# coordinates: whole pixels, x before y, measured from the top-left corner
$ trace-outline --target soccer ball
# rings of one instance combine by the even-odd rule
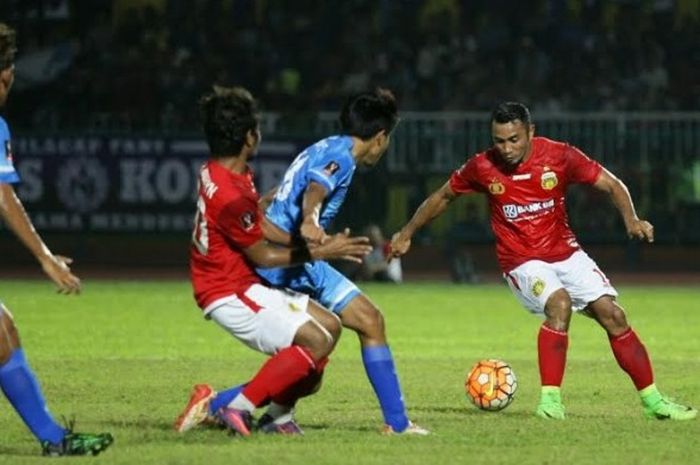
[[[465,383],[465,387],[467,398],[477,407],[483,410],[492,411],[498,411],[504,409],[513,401],[515,392],[517,391],[517,380],[515,374],[510,366],[504,361],[492,359],[478,361],[468,373]]]

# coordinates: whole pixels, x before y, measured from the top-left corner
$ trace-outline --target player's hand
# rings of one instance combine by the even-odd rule
[[[310,245],[324,244],[329,238],[325,231],[318,225],[312,222],[306,222],[306,221],[301,224],[300,233],[301,237]]]
[[[645,240],[651,244],[654,240],[654,228],[652,224],[644,220],[638,219],[631,222],[627,227],[627,233],[630,238],[638,239],[643,241]]]
[[[324,243],[313,247],[310,250],[314,258],[321,259],[339,259],[357,263],[361,263],[363,258],[373,250],[368,237],[361,236],[351,237],[349,229],[345,229],[344,232],[328,236]]]
[[[58,292],[62,294],[76,294],[80,293],[81,287],[81,280],[71,272],[69,266],[73,260],[68,257],[50,254],[41,260],[41,265],[43,270],[58,287]]]
[[[393,235],[390,245],[389,253],[387,259],[389,261],[394,258],[399,257],[407,253],[411,246],[411,238],[403,234],[399,231]]]

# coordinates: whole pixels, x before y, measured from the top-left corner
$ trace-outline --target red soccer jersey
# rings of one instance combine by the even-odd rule
[[[564,260],[580,247],[569,226],[565,206],[565,194],[567,185],[577,183],[594,184],[602,169],[601,165],[573,146],[541,137],[533,137],[530,157],[513,169],[502,162],[495,147],[472,157],[450,176],[449,185],[455,193],[483,192],[488,196],[491,213],[491,226],[496,238],[496,250],[500,266],[505,273],[521,264],[534,259],[551,262]]]
[[[217,300],[245,292],[251,284],[262,282],[253,269],[242,251],[262,238],[258,205],[259,198],[254,186],[251,172],[236,175],[213,160],[202,165],[199,178],[199,194],[190,254],[190,269],[195,298],[200,308],[205,309]]]

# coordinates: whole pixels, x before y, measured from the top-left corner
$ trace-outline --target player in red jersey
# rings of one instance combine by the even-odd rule
[[[245,436],[251,433],[254,409],[271,401],[275,405],[293,406],[297,399],[317,390],[328,357],[340,335],[341,327],[338,318],[302,294],[266,286],[256,274],[254,267],[270,267],[289,266],[312,260],[342,258],[358,261],[372,250],[366,237],[349,238],[347,233],[337,234],[329,241],[311,249],[301,246],[294,248],[274,246],[264,240],[261,226],[262,216],[258,206],[259,200],[247,162],[255,153],[261,138],[255,99],[243,88],[217,88],[200,101],[203,124],[211,155],[201,169],[199,179],[199,195],[190,255],[191,275],[195,298],[206,318],[212,320],[249,347],[271,356],[256,375],[228,405],[217,410],[216,417],[231,430]],[[197,423],[197,416],[206,415],[206,401],[201,401],[201,409],[188,406],[175,425],[179,431],[187,429],[187,423]],[[290,411],[287,422],[275,424],[275,432],[300,433],[298,426],[294,423]]]
[[[476,192],[486,194],[489,200],[492,228],[496,237],[496,250],[499,262],[511,290],[527,310],[545,317],[538,336],[539,364],[542,388],[537,415],[546,418],[564,419],[565,415],[560,393],[568,345],[568,330],[572,311],[581,312],[597,321],[607,332],[613,353],[619,365],[631,378],[640,395],[645,415],[650,418],[684,420],[697,416],[695,409],[672,402],[660,394],[655,385],[650,361],[646,349],[627,322],[624,310],[616,301],[617,292],[593,260],[582,250],[568,224],[564,199],[567,186],[576,183],[588,184],[608,194],[624,220],[628,236],[653,243],[653,226],[638,217],[625,184],[606,169],[573,146],[541,137],[535,137],[528,109],[520,103],[508,102],[500,105],[492,112],[491,127],[493,147],[468,159],[462,167],[455,171],[447,182],[424,201],[407,224],[391,238],[392,255],[398,257],[408,252],[414,232],[444,212],[450,202],[460,195]]]

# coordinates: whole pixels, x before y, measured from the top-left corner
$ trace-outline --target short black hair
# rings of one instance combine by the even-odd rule
[[[341,110],[340,117],[340,124],[342,133],[347,135],[356,136],[363,140],[370,139],[383,129],[387,135],[392,132],[398,122],[398,113],[396,99],[391,91],[382,88],[378,88],[373,91],[356,94],[347,99]]]
[[[531,118],[529,110],[525,105],[519,102],[511,102],[503,102],[496,106],[492,112],[491,121],[499,124],[503,124],[519,120],[526,126],[531,123]]]
[[[14,58],[17,51],[16,44],[16,34],[14,29],[4,23],[0,22],[0,71],[7,69],[14,64]]]
[[[226,87],[214,86],[213,91],[204,95],[199,102],[204,131],[210,151],[212,156],[227,156],[239,154],[245,143],[248,132],[258,130],[259,116],[257,103],[251,93],[243,87]]]

